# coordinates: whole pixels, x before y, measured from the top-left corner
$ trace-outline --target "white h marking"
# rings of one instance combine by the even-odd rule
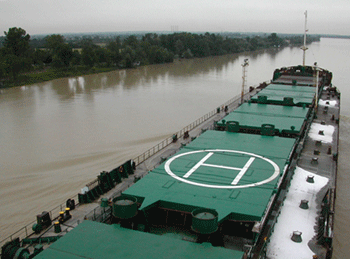
[[[233,181],[232,181],[231,185],[237,185],[237,184],[246,172],[255,159],[255,157],[251,157],[248,161],[243,168],[232,167],[209,164],[207,164],[203,163],[213,155],[213,152],[210,152],[203,158],[193,167],[182,177],[187,178],[201,166],[204,166],[213,167],[231,170],[238,170],[240,171]]]

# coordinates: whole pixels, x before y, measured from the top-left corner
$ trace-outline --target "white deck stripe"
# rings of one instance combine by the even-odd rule
[[[182,177],[187,178],[202,165],[207,159],[213,155],[213,152],[208,153],[204,158],[203,158],[191,169]]]
[[[222,168],[222,169],[237,170],[242,170],[243,168],[232,167],[219,165],[209,164],[207,164],[203,163],[202,166],[213,167]]]
[[[232,183],[231,183],[232,185],[236,185],[240,180],[248,169],[255,159],[255,157],[251,157],[245,165],[240,172],[236,177]]]

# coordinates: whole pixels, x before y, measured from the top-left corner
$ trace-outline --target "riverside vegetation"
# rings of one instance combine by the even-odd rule
[[[222,33],[218,34],[210,33],[199,34],[184,32],[169,34],[161,34],[151,33],[117,36],[113,38],[100,36],[83,36],[66,39],[63,35],[55,34],[33,39],[23,28],[12,27],[6,32],[4,37],[0,37],[0,87],[9,87],[36,83],[51,80],[57,78],[95,73],[106,72],[123,68],[132,68],[136,66],[143,65],[169,63],[180,58],[188,59],[222,55],[292,45],[301,45],[303,40],[302,35],[277,36],[277,33],[249,36],[238,33]],[[309,42],[318,41],[320,36],[308,37]]]

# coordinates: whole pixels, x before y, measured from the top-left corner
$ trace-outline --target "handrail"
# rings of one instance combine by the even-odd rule
[[[146,160],[150,157],[163,149],[169,145],[173,142],[173,137],[169,137],[164,140],[155,146],[149,149],[142,154],[133,159],[136,166],[140,164]],[[32,235],[34,232],[32,229],[32,225],[37,222],[33,221],[12,234],[6,238],[0,241],[0,247],[2,247],[6,242],[11,241],[17,237],[24,238]],[[211,111],[185,127],[177,133],[178,138],[182,137],[186,131],[190,131],[199,125],[208,120],[216,114],[217,114],[217,108]],[[62,203],[49,211],[52,220],[57,219],[60,211],[62,211],[66,208],[66,204]],[[231,105],[232,103],[236,101],[240,98],[240,93],[224,103],[220,106],[218,108]],[[76,205],[78,205],[78,194],[71,198],[77,202]],[[86,185],[95,184],[98,180],[96,179]],[[245,95],[249,94],[249,92],[246,92]],[[266,83],[270,81],[264,81]],[[53,215],[58,215],[54,217]]]
[[[150,157],[157,153],[172,143],[173,143],[173,141],[172,137],[168,137],[160,143],[149,149],[140,155],[133,159],[135,166],[139,165]],[[182,137],[186,131],[189,131],[193,129],[204,122],[208,120],[216,114],[217,114],[217,109],[215,109],[211,111],[185,127],[176,133],[178,138]],[[219,107],[225,106],[229,106],[231,104],[239,98],[240,98],[240,94],[238,94],[220,106]],[[250,92],[245,93],[246,94]]]
[[[33,224],[37,223],[37,221],[35,220],[21,228],[6,238],[0,241],[0,247],[2,247],[6,242],[11,241],[16,238],[18,238],[18,237],[22,239],[32,235],[34,232],[32,229]],[[60,211],[64,211],[66,207],[66,203],[61,203],[61,204],[50,210],[49,212],[51,220],[57,219],[59,217],[59,213]],[[78,194],[74,196],[70,199],[73,199],[77,202],[78,200]],[[78,203],[76,203],[77,206]]]

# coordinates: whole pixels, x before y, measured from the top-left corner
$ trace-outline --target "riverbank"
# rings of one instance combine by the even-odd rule
[[[121,68],[115,67],[94,67],[90,68],[82,67],[73,67],[66,69],[60,69],[60,70],[52,68],[44,69],[45,70],[34,71],[27,73],[22,74],[18,76],[17,80],[13,81],[0,81],[0,88],[9,88],[18,86],[29,85],[37,83],[43,83],[41,82],[49,81],[60,78],[69,77],[81,76],[86,75],[99,73],[108,72],[120,69]]]
[[[123,69],[125,68],[114,66],[110,67],[96,66],[90,68],[85,66],[70,66],[72,67],[61,69],[57,69],[49,67],[45,68],[42,70],[36,70],[20,74],[16,80],[0,80],[0,89],[34,84],[61,78],[70,77],[74,77],[107,72]],[[244,51],[234,54],[243,54],[247,55],[264,51],[271,49],[277,49],[281,50],[283,48],[279,48],[273,47],[274,48],[268,47],[270,48],[263,48],[258,50],[250,51]],[[183,60],[182,58],[175,58],[172,63]],[[209,57],[194,57],[189,59],[196,59],[207,58]],[[230,53],[225,55],[231,55]],[[224,54],[219,56],[225,56]],[[138,68],[138,65],[134,66]],[[214,56],[208,56],[211,57],[216,57]]]

